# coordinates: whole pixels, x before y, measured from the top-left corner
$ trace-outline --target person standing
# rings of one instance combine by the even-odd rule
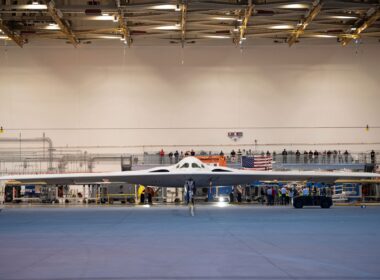
[[[371,163],[374,164],[376,163],[376,155],[374,150],[372,150],[370,154],[371,159]]]
[[[329,149],[327,152],[327,162],[329,165],[331,161],[331,157],[332,153]]]
[[[293,204],[293,199],[295,195],[295,187],[293,186],[290,191],[289,194],[290,202],[292,206]]]
[[[147,191],[145,192],[147,196],[149,206],[150,205],[152,205],[153,197],[154,196],[154,192],[153,188],[149,187],[148,186],[145,190]]]
[[[232,163],[233,162],[236,162],[236,152],[233,150],[235,149],[233,149],[230,154],[231,158]]]
[[[349,154],[347,150],[345,150],[344,155],[345,163],[348,163],[348,160]]]
[[[272,205],[276,205],[274,204],[278,202],[278,192],[277,187],[272,187]]]
[[[262,201],[260,201],[263,206],[264,202],[265,192],[263,187],[261,187],[260,190],[260,200]]]
[[[163,149],[161,149],[159,153],[160,159],[160,164],[163,164],[164,160],[165,153]]]
[[[318,160],[319,156],[319,153],[316,149],[314,152],[314,163],[318,163],[319,159]]]
[[[305,186],[303,189],[302,194],[304,196],[309,196],[309,191],[308,187]]]
[[[285,186],[284,185],[281,189],[281,204],[284,205],[286,204],[286,196],[287,190]]]
[[[242,153],[240,149],[238,149],[237,154],[238,159],[237,157],[238,162],[240,162],[241,161]]]
[[[272,188],[270,187],[269,186],[266,192],[267,194],[267,205],[272,205],[273,198],[272,193]]]
[[[297,150],[295,154],[296,156],[296,163],[299,163],[300,159],[300,156],[301,154],[299,150]]]
[[[189,209],[191,216],[194,216],[194,197],[196,190],[195,186],[195,182],[191,179],[189,179],[185,184],[185,194],[186,202],[189,207]]]
[[[171,164],[173,164],[173,156],[174,156],[172,152],[171,151],[168,155],[170,163]]]
[[[283,161],[283,163],[287,163],[287,157],[288,153],[285,148],[282,153]]]
[[[304,162],[305,164],[308,163],[308,152],[305,150],[303,154]]]
[[[176,163],[178,163],[179,159],[179,153],[177,149],[174,154],[175,162]]]

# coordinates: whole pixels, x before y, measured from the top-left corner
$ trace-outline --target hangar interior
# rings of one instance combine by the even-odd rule
[[[20,1],[2,0],[0,4],[0,127],[0,174],[92,172],[138,169],[177,162],[175,157],[169,157],[169,153],[194,151],[197,156],[223,157],[227,166],[242,168],[242,156],[271,155],[271,168],[278,170],[363,170],[378,165],[380,138],[379,92],[380,62],[379,48],[380,28],[380,1]],[[89,198],[109,203],[117,198],[111,195],[123,193],[122,202],[139,202],[138,186],[86,186],[50,188],[41,184],[40,191],[51,201],[89,202]],[[155,201],[174,201],[182,195],[180,190],[159,190]],[[375,201],[380,197],[379,184],[374,184],[363,190],[361,185],[354,196],[362,197],[364,192]],[[10,186],[12,199],[29,192],[28,186]],[[243,188],[246,201],[258,195],[258,188]],[[25,201],[42,200],[38,195],[30,195]],[[5,202],[7,190],[2,186],[0,195]],[[160,149],[165,151],[164,157],[160,157]],[[199,195],[208,196],[207,190]]]

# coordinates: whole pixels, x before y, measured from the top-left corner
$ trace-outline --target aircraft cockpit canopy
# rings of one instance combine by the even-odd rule
[[[194,162],[188,163],[190,162],[184,162],[182,165],[180,164],[177,165],[176,168],[205,168],[205,165],[201,163]]]

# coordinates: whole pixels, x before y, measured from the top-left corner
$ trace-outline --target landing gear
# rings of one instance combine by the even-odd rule
[[[189,207],[189,213],[192,217],[193,216],[195,215],[194,208],[195,204],[194,202],[195,184],[193,180],[191,179],[190,179],[185,182],[185,186],[186,196],[186,201]]]

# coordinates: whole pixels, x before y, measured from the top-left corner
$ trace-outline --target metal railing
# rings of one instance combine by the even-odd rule
[[[135,169],[141,169],[161,165],[170,165],[176,163],[185,157],[184,155],[174,156],[169,157],[169,155],[160,156],[159,153],[150,154],[146,153],[142,154],[126,154],[114,153],[100,154],[102,153],[93,154],[77,151],[71,153],[55,152],[50,156],[44,157],[41,152],[23,150],[22,153],[17,152],[13,154],[9,152],[5,153],[0,153],[0,175],[5,174],[21,174],[44,173],[85,172],[104,171],[96,167],[104,165],[111,165],[114,170],[118,169],[123,162],[123,159],[128,159],[127,162]],[[318,155],[305,154],[297,155],[289,150],[288,155],[282,155],[281,152],[271,154],[273,161],[273,166],[283,168],[287,166],[302,167],[318,168],[319,165],[324,166],[328,165],[333,166],[339,165],[343,168],[348,168],[352,165],[379,164],[380,156],[378,151],[375,157],[376,163],[368,152],[344,154],[340,153],[330,155],[322,153]],[[241,158],[244,154],[232,156],[229,154],[225,156],[228,167],[241,167]],[[266,155],[266,153],[255,152],[247,155]],[[196,152],[194,156],[204,155],[205,153]],[[206,155],[218,156],[218,153],[208,153]]]

